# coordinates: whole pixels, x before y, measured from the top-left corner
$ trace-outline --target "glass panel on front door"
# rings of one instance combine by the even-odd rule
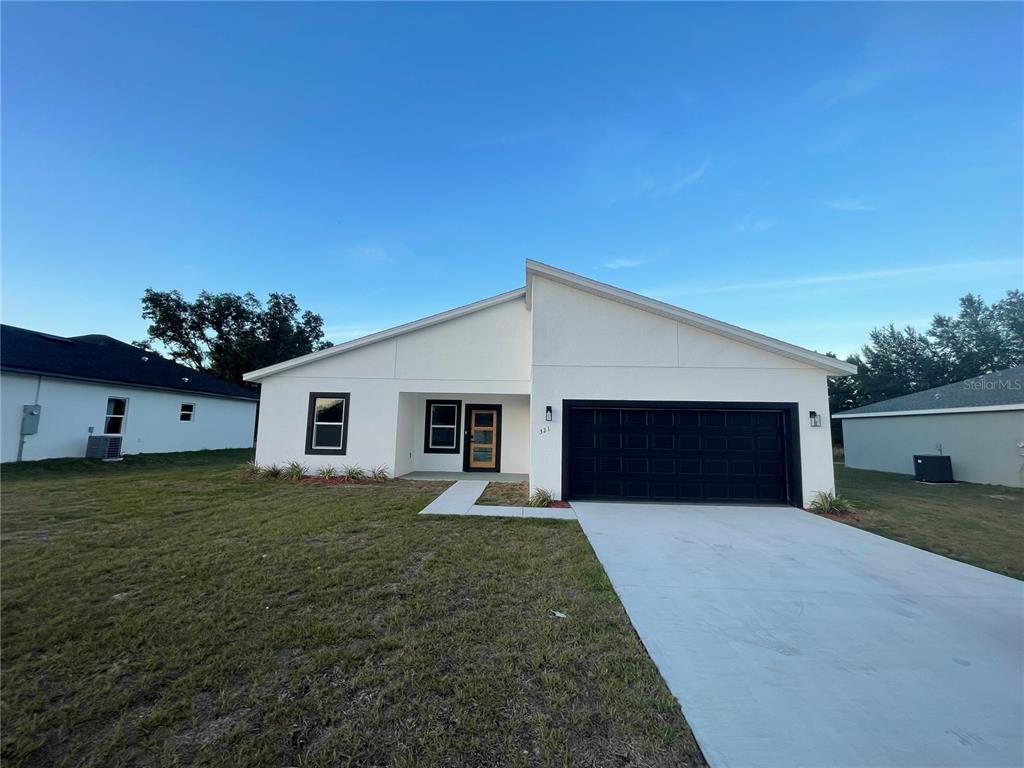
[[[469,459],[470,468],[481,469],[496,468],[497,430],[497,411],[491,410],[472,410],[469,427],[471,447]]]

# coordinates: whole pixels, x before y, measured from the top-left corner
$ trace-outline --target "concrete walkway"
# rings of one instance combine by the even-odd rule
[[[510,506],[476,505],[476,501],[484,491],[489,481],[459,480],[422,510],[419,514],[470,516],[508,517],[573,520],[577,518],[572,508],[545,508]]]
[[[789,508],[729,507],[574,503],[577,515],[640,636],[674,694],[712,768],[759,766],[918,767],[969,766],[974,768],[1024,765],[1024,583]]]

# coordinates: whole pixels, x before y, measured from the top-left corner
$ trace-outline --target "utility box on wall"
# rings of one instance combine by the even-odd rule
[[[41,406],[37,404],[33,405],[22,405],[22,416],[20,434],[24,436],[37,434],[38,430],[41,411]]]

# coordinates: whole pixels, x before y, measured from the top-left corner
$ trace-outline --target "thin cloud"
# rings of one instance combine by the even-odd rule
[[[779,222],[775,218],[764,216],[751,214],[736,221],[733,226],[736,231],[741,233],[766,231],[777,226]]]
[[[637,267],[647,263],[647,259],[629,258],[618,258],[605,261],[602,266],[607,269],[616,270]]]
[[[830,200],[825,203],[827,207],[833,210],[847,212],[867,212],[875,210],[873,205],[859,198],[842,198]]]
[[[876,69],[861,69],[842,75],[821,80],[810,88],[808,93],[811,98],[830,105],[867,94],[885,85],[891,79],[892,74],[886,70]]]
[[[673,195],[685,188],[697,182],[703,177],[710,166],[710,158],[706,158],[697,168],[672,182],[669,188],[669,194]]]
[[[636,169],[629,180],[621,184],[619,189],[606,200],[610,204],[640,200],[653,201],[673,197],[700,181],[704,177],[711,166],[711,158],[707,157],[696,167],[686,171],[678,170],[674,174],[662,173],[650,173]]]
[[[1011,266],[1019,270],[1020,260],[1011,258],[947,263],[913,267],[818,275],[700,287],[682,286],[670,286],[651,291],[649,295],[664,297],[687,295],[701,295],[734,292],[759,291],[858,282],[885,280],[970,269],[974,270],[987,267],[1002,267]]]

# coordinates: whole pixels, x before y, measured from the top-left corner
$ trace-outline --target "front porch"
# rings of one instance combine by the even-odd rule
[[[517,482],[528,480],[530,456],[530,399],[529,394],[473,392],[400,392],[395,447],[394,473],[396,477],[411,479]]]
[[[490,473],[453,471],[414,471],[400,476],[399,479],[416,480],[439,480],[443,481],[478,480],[489,482],[525,482],[529,480],[529,474],[523,473],[489,472]]]

